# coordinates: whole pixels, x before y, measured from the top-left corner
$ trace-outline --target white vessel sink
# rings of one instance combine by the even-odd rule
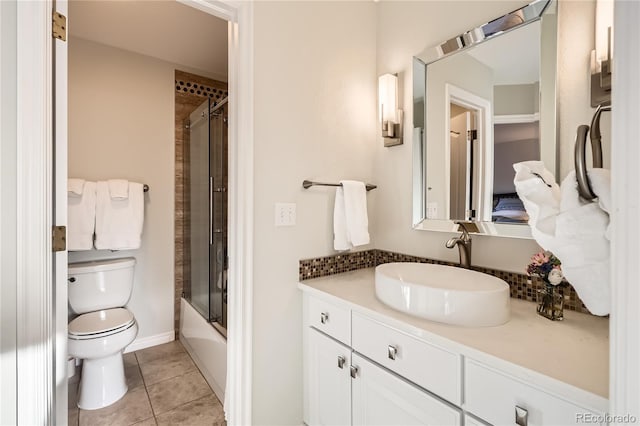
[[[504,281],[496,277],[467,269],[441,265],[416,263],[389,263],[375,267],[375,286],[377,298],[390,307],[411,315],[447,324],[475,327],[498,326],[508,321],[510,313],[510,294],[509,285]]]

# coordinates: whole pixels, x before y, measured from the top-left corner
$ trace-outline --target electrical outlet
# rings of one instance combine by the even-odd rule
[[[296,203],[275,203],[275,226],[294,226],[296,223]]]

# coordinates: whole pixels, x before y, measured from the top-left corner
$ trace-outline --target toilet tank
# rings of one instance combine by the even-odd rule
[[[127,258],[109,259],[72,263],[68,265],[68,298],[71,309],[77,314],[125,306],[128,302],[133,288],[134,269],[136,261],[132,256]]]

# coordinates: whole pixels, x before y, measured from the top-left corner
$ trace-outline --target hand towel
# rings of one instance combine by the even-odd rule
[[[128,182],[128,198],[123,200],[114,199],[110,196],[109,183],[102,181],[97,183],[96,222],[96,234],[95,245],[96,249],[123,250],[140,248],[144,216],[144,204],[143,185],[135,182]]]
[[[611,204],[609,171],[602,169],[589,170],[588,175],[593,190],[599,197],[598,202],[586,202],[579,198],[575,172],[571,172],[563,181],[559,188],[552,174],[545,169],[542,163],[537,161],[514,164],[516,175],[514,181],[518,195],[522,199],[530,218],[529,222],[534,239],[545,249],[554,253],[562,263],[562,269],[565,276],[572,285],[590,312],[596,315],[606,315],[610,312],[609,241],[609,212]]]
[[[109,193],[111,198],[115,200],[124,200],[128,198],[129,194],[129,181],[121,179],[111,179],[107,181],[109,186]]]
[[[74,196],[78,197],[82,196],[85,181],[84,179],[70,178],[69,177],[67,186],[68,188],[68,195],[70,196]]]
[[[348,238],[347,231],[346,218],[343,188],[341,186],[336,189],[334,209],[334,250],[341,251],[348,250],[353,247]]]
[[[366,186],[362,181],[340,181],[341,186],[336,189],[336,199],[334,209],[334,248],[337,250],[346,250],[354,246],[358,246],[368,244],[370,240],[368,229],[368,224],[366,192]]]
[[[95,226],[96,204],[96,183],[86,181],[79,179],[69,179],[68,188],[68,210],[67,249],[70,251],[91,250],[93,247],[93,238]],[[82,186],[78,189],[78,181],[82,181]],[[71,183],[72,180],[76,182]]]

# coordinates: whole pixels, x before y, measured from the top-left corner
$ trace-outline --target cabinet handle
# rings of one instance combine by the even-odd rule
[[[528,420],[528,411],[522,407],[516,406],[515,409],[515,423],[520,426],[527,426]]]
[[[326,324],[329,318],[329,315],[330,314],[322,312],[321,315],[320,320],[322,324]]]
[[[350,374],[353,379],[355,379],[357,376],[359,369],[357,366],[352,366],[354,365],[350,366]]]
[[[397,353],[397,349],[395,346],[389,345],[388,348],[388,358],[395,361]]]
[[[345,362],[346,362],[345,357],[341,356],[338,356],[338,368],[343,369]]]

